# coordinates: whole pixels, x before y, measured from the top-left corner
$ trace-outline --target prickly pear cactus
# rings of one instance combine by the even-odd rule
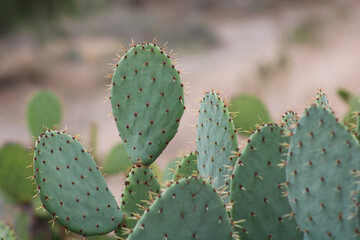
[[[112,80],[111,95],[111,103],[116,124],[130,159],[134,164],[139,162],[145,165],[151,164],[160,154],[172,139],[177,131],[184,108],[183,86],[180,80],[179,74],[169,57],[165,54],[163,50],[154,44],[146,43],[134,45],[129,49],[117,64]]]
[[[173,179],[174,181],[189,177],[193,175],[198,175],[197,162],[197,156],[195,152],[192,152],[184,158],[178,166],[173,177]]]
[[[284,194],[284,190],[281,184],[286,181],[285,172],[285,168],[281,168],[277,165],[283,164],[284,154],[286,150],[283,144],[289,143],[289,137],[284,137],[283,128],[274,124],[268,124],[259,128],[249,139],[239,158],[232,177],[231,186],[231,193],[230,197],[233,207],[231,211],[231,215],[234,221],[245,220],[242,224],[242,229],[239,230],[240,239],[290,239],[294,240],[303,238],[303,234],[297,229],[297,225],[294,218],[290,218],[292,211],[288,200]]]
[[[143,216],[137,223],[133,231],[129,236],[128,240],[149,239],[170,239],[174,240],[195,239],[203,240],[214,239],[219,239],[224,240],[233,238],[231,223],[222,201],[211,185],[200,179],[194,177],[186,179],[183,179],[169,187],[150,207]]]
[[[360,151],[358,142],[352,134],[340,123],[336,119],[329,109],[318,105],[313,105],[306,109],[301,118],[295,132],[291,138],[286,170],[288,194],[290,204],[294,212],[294,216],[298,224],[308,237],[310,239],[360,239],[356,203],[357,179],[353,173],[359,170],[360,158]]]
[[[31,151],[18,144],[12,143],[7,144],[0,149],[0,188],[2,192],[4,192],[11,202],[19,203],[23,203],[30,202],[34,194],[35,187],[32,183],[28,178],[33,175],[32,169],[27,167],[32,164],[31,155],[30,157]]]
[[[163,175],[163,182],[171,181],[173,178],[177,168],[178,164],[181,163],[182,159],[182,157],[178,156],[173,159],[169,160],[164,170]]]
[[[282,117],[281,123],[284,128],[284,130],[288,131],[293,133],[295,131],[296,125],[298,122],[298,117],[296,113],[292,111],[286,111]]]
[[[3,240],[16,240],[17,238],[14,231],[6,224],[4,222],[0,222],[0,239]]]
[[[130,172],[125,181],[125,186],[123,190],[121,204],[121,209],[126,216],[125,219],[125,224],[122,228],[117,231],[117,235],[122,238],[126,238],[128,235],[127,233],[132,231],[135,226],[137,222],[139,217],[143,214],[145,208],[149,207],[149,202],[156,197],[157,194],[160,194],[160,185],[156,179],[153,173],[149,167],[140,164],[138,165],[134,165]]]
[[[233,125],[232,120],[224,103],[218,94],[212,91],[205,94],[202,101],[199,113],[197,128],[197,141],[196,143],[198,155],[197,164],[200,176],[202,177],[209,178],[214,181],[212,185],[216,188],[229,186],[229,177],[232,172],[231,168],[235,165],[236,159],[235,155],[238,147],[236,132]]]
[[[27,105],[26,114],[28,126],[32,135],[37,137],[47,128],[51,129],[58,126],[61,120],[62,111],[61,104],[57,96],[53,93],[49,91],[40,91],[35,94],[32,97],[29,101]]]
[[[41,200],[45,209],[52,214],[55,220],[69,230],[84,235],[98,235],[107,233],[113,230],[121,224],[123,219],[122,213],[118,206],[105,181],[95,164],[91,156],[83,147],[77,139],[63,132],[53,131],[46,131],[40,135],[36,142],[34,154],[34,176],[38,185]]]
[[[107,157],[103,166],[103,173],[108,174],[127,173],[131,168],[133,164],[132,163],[129,159],[124,145],[123,143],[119,143],[113,147]]]
[[[231,103],[229,107],[229,111],[234,113],[234,126],[238,129],[240,134],[245,135],[250,135],[253,130],[256,129],[255,126],[262,123],[267,123],[271,121],[271,117],[269,112],[265,104],[257,97],[253,95],[241,94],[231,99]]]
[[[317,95],[315,99],[315,103],[320,106],[323,107],[331,109],[330,108],[329,103],[327,97],[325,93],[322,89],[318,89],[320,90],[317,93]]]

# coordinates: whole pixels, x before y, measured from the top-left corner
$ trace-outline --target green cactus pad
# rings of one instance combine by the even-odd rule
[[[285,130],[289,132],[294,132],[296,127],[296,125],[298,122],[298,117],[296,113],[292,111],[286,111],[282,117],[281,123]]]
[[[271,122],[271,117],[269,112],[264,103],[260,99],[252,95],[242,94],[232,99],[231,98],[231,103],[229,107],[229,111],[235,113],[234,122],[235,128],[239,129],[239,133],[243,135],[250,135],[251,131],[255,129],[256,124],[266,123]]]
[[[0,188],[3,193],[5,193],[7,198],[11,201],[17,203],[23,203],[30,202],[34,194],[35,187],[30,179],[26,179],[33,175],[32,169],[28,167],[32,162],[31,151],[25,148],[19,144],[11,143],[7,144],[0,149]]]
[[[123,190],[121,204],[120,208],[126,216],[125,219],[125,227],[128,229],[133,229],[137,223],[137,219],[131,219],[137,214],[141,216],[145,210],[141,206],[145,207],[149,207],[149,202],[151,198],[155,198],[155,194],[160,194],[160,185],[156,179],[153,173],[149,167],[140,165],[134,165],[127,178],[125,182],[125,186]],[[128,234],[120,230],[116,233],[122,238],[126,238]]]
[[[197,156],[195,152],[192,152],[182,160],[180,164],[179,164],[173,177],[173,179],[174,181],[189,177],[193,175],[198,175],[197,162]]]
[[[200,176],[211,179],[215,188],[229,186],[229,176],[231,175],[232,171],[231,167],[235,166],[236,157],[232,157],[236,154],[238,144],[237,142],[237,138],[231,118],[225,105],[217,93],[213,92],[207,92],[202,101],[199,113],[197,128],[197,141],[196,143],[198,155],[197,164]]]
[[[359,239],[359,229],[355,215],[356,209],[354,205],[355,198],[354,193],[358,189],[355,183],[358,179],[353,174],[354,171],[359,170],[360,160],[360,155],[359,144],[353,135],[340,123],[336,119],[329,109],[317,105],[313,105],[306,109],[299,121],[299,124],[291,138],[286,170],[286,174],[288,185],[288,196],[290,204],[295,214],[295,219],[302,230],[307,234],[310,239]]]
[[[163,177],[163,182],[170,181],[173,179],[174,175],[178,165],[181,163],[182,159],[182,157],[178,156],[176,158],[169,160],[164,170]]]
[[[152,44],[138,44],[127,51],[126,53],[117,64],[112,80],[111,97],[112,108],[117,127],[131,161],[134,163],[140,162],[145,165],[151,164],[161,153],[172,139],[177,131],[184,109],[183,85],[180,80],[179,74],[168,56],[158,47]]]
[[[317,93],[317,95],[315,99],[315,103],[320,106],[322,107],[329,108],[330,108],[327,96],[326,95],[321,88]]]
[[[104,179],[95,164],[91,156],[83,147],[77,139],[63,132],[53,131],[46,131],[37,139],[34,154],[34,175],[37,182],[41,200],[46,210],[55,217],[56,221],[71,231],[84,235],[97,235],[104,234],[113,230],[121,224],[123,219],[122,213],[117,204]]]
[[[5,223],[0,221],[0,239],[3,240],[16,240],[17,238],[14,231],[6,224]]]
[[[57,96],[53,93],[49,91],[39,91],[32,96],[28,103],[26,111],[27,122],[32,136],[38,137],[46,128],[50,129],[58,126],[61,120],[62,111],[61,104]]]
[[[131,161],[129,161],[129,158],[126,151],[125,147],[123,143],[119,143],[112,148],[110,152],[106,158],[103,168],[103,173],[108,174],[127,173],[132,166],[133,165]]]
[[[239,233],[241,239],[292,239],[294,240],[303,238],[303,234],[297,229],[297,225],[294,218],[290,219],[284,216],[291,213],[291,208],[287,198],[283,196],[284,190],[280,184],[286,182],[285,169],[277,166],[282,163],[286,149],[283,144],[289,142],[289,137],[284,137],[282,127],[272,124],[268,124],[259,128],[249,139],[239,158],[232,177],[230,198],[233,203],[233,207],[231,211],[231,215],[234,221],[245,220],[242,224],[242,228]]]
[[[157,199],[145,213],[136,225],[128,240],[159,239],[179,240],[190,239],[197,239],[202,240],[215,239],[224,240],[233,238],[231,223],[222,201],[211,185],[207,183],[204,180],[194,177],[187,179],[183,179],[175,183],[164,192],[161,197]]]

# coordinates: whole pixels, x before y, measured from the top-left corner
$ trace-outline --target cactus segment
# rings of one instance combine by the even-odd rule
[[[124,145],[123,143],[119,143],[112,148],[110,152],[107,156],[103,167],[103,172],[106,174],[111,174],[124,173],[129,171],[133,165],[128,156]]]
[[[192,152],[184,158],[178,166],[173,177],[174,182],[175,181],[180,180],[180,179],[189,177],[193,175],[198,175],[197,162],[197,157],[195,152]]]
[[[286,170],[286,174],[288,185],[288,196],[290,204],[294,212],[295,218],[300,228],[307,234],[310,239],[326,239],[330,237],[333,239],[359,239],[359,227],[357,223],[356,208],[356,196],[357,186],[356,182],[358,179],[353,175],[359,169],[360,159],[360,151],[358,142],[354,136],[340,123],[336,119],[328,108],[313,105],[306,109],[299,121],[299,124],[291,138]]]
[[[9,201],[17,203],[26,203],[31,201],[34,194],[35,187],[32,183],[28,178],[33,175],[32,169],[27,167],[32,164],[31,155],[30,157],[31,151],[18,144],[10,143],[3,146],[0,150],[0,188],[3,193],[7,195],[5,197],[9,198]]]
[[[229,177],[232,173],[232,168],[235,164],[236,160],[233,156],[237,150],[237,146],[238,146],[236,133],[229,113],[224,103],[218,94],[212,91],[205,94],[202,101],[199,113],[197,128],[197,141],[196,143],[198,156],[197,163],[200,177],[209,178],[213,181],[213,186],[216,188],[229,186]]]
[[[162,49],[152,44],[148,43],[146,44],[139,44],[129,49],[117,64],[112,80],[111,95],[111,103],[116,124],[130,159],[134,163],[140,162],[145,165],[151,164],[161,153],[172,139],[177,131],[184,109],[184,105],[183,86],[178,72],[169,58]]]
[[[292,211],[287,198],[283,196],[284,188],[280,185],[286,181],[285,172],[285,168],[281,168],[277,165],[283,164],[284,154],[286,149],[283,145],[289,142],[289,137],[284,137],[283,132],[283,128],[274,124],[266,124],[261,127],[251,136],[241,154],[235,168],[231,183],[231,192],[230,199],[233,204],[231,212],[232,219],[235,221],[244,219],[245,220],[242,224],[242,228],[239,233],[241,239],[268,239],[270,235],[272,239],[302,239],[303,235],[297,228],[295,220],[285,216]]]
[[[298,117],[296,113],[292,111],[286,111],[282,117],[281,123],[285,130],[292,133],[295,131],[296,125],[298,122]]]
[[[271,122],[271,117],[269,112],[267,108],[263,102],[258,98],[256,96],[244,94],[241,94],[230,100],[232,101],[229,107],[229,111],[235,113],[234,120],[234,124],[237,129],[239,129],[239,133],[243,135],[250,135],[253,130],[257,128],[254,127],[258,124]]]
[[[61,120],[62,114],[62,110],[60,101],[57,96],[53,93],[49,91],[39,91],[31,97],[27,105],[26,114],[27,122],[32,136],[39,136],[46,128],[51,129],[58,126]]]
[[[122,213],[117,204],[105,181],[90,155],[76,138],[62,132],[48,130],[40,135],[36,142],[34,154],[34,176],[38,185],[41,200],[45,208],[54,218],[58,223],[64,226],[69,230],[82,235],[99,235],[107,233],[113,230],[121,224],[123,219]]]
[[[163,182],[165,183],[167,181],[171,181],[173,178],[178,165],[182,161],[182,157],[178,156],[168,161],[168,162],[164,170],[163,177]]]
[[[195,239],[203,240],[214,239],[219,239],[224,240],[233,238],[231,223],[227,212],[221,199],[210,184],[207,183],[203,180],[196,177],[183,179],[175,183],[170,187],[154,202],[137,223],[133,231],[129,236],[128,240],[159,239],[170,239],[174,240]]]
[[[6,224],[4,222],[0,221],[0,239],[3,240],[17,240],[17,238],[14,231]]]
[[[149,206],[151,200],[156,197],[156,194],[160,194],[160,185],[156,179],[153,173],[149,167],[140,165],[134,165],[130,172],[125,181],[125,186],[123,190],[122,196],[122,200],[120,208],[126,216],[125,219],[125,223],[124,227],[128,230],[124,231],[118,230],[117,233],[118,237],[127,238],[128,234],[126,232],[133,229],[137,222],[136,215],[139,216],[143,215],[144,210]]]
[[[320,89],[317,94],[315,101],[316,104],[322,107],[328,108],[330,109],[329,103],[326,95],[323,91],[324,90]]]

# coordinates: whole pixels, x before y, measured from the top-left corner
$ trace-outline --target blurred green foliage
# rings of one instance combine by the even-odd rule
[[[62,1],[54,0],[0,0],[0,35],[7,33],[13,29],[16,25],[21,24],[27,24],[31,22],[48,21],[53,19],[57,17],[63,13],[70,13],[76,11],[76,2],[73,0],[60,0]]]
[[[241,94],[231,100],[231,104],[229,107],[230,112],[235,113],[235,117],[233,117],[235,127],[240,130],[240,134],[246,135],[250,135],[250,132],[255,129],[255,125],[258,124],[271,122],[270,114],[265,106],[260,99],[253,95]]]

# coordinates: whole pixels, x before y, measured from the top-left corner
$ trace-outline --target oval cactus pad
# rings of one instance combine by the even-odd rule
[[[179,74],[172,62],[162,49],[153,44],[147,43],[136,45],[129,49],[117,64],[112,80],[111,95],[111,100],[113,112],[117,127],[131,161],[134,163],[140,162],[145,165],[151,164],[161,153],[172,139],[177,131],[184,109],[183,85],[180,80]]]
[[[224,240],[229,239],[233,239],[233,234],[230,220],[222,201],[211,185],[207,183],[203,180],[196,177],[183,179],[175,183],[164,192],[161,197],[156,200],[137,223],[133,231],[127,240],[160,239],[176,240],[193,239],[204,240],[213,239]]]
[[[123,219],[123,215],[116,202],[105,181],[91,156],[83,147],[77,139],[63,132],[53,131],[46,131],[37,139],[34,154],[34,176],[38,185],[41,200],[45,209],[53,215],[55,220],[69,230],[84,235],[95,235],[104,234],[113,230],[121,224]]]

